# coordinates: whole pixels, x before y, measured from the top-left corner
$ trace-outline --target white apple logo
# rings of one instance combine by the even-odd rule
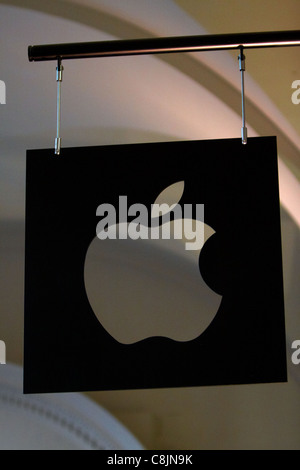
[[[176,341],[190,341],[201,335],[209,325],[218,311],[222,297],[210,289],[203,280],[199,270],[198,261],[201,248],[215,231],[201,220],[176,219],[162,224],[159,228],[170,230],[171,235],[170,239],[150,238],[151,228],[134,221],[130,223],[120,223],[108,228],[113,233],[117,234],[116,238],[99,239],[100,234],[94,238],[88,248],[85,261],[84,274],[85,289],[91,308],[101,324],[112,337],[122,344],[132,344],[147,338],[157,336],[169,338]],[[157,217],[156,209],[158,204],[166,203],[171,211],[176,206],[183,193],[184,182],[178,182],[165,189],[156,200],[151,213],[151,222]],[[191,249],[191,238],[200,231],[203,235],[201,245],[195,249]],[[143,233],[145,237],[134,239],[124,237],[129,233]],[[183,224],[191,228],[192,234],[182,230]],[[175,237],[178,231],[182,234],[181,238]]]

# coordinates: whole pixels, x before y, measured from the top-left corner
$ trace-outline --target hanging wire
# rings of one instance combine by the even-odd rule
[[[245,62],[245,56],[243,52],[243,47],[241,47],[240,50],[240,54],[238,57],[239,63],[239,67],[241,74],[241,88],[242,108],[242,126],[241,130],[242,140],[242,144],[247,144],[247,131],[245,113],[245,101],[244,82]]]
[[[60,154],[61,144],[60,129],[61,119],[61,84],[63,76],[63,68],[60,57],[59,59],[58,57],[58,61],[56,69],[57,92],[57,129],[55,141],[55,155],[59,155]]]

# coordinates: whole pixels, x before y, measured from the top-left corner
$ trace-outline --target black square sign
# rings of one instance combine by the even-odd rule
[[[60,156],[55,156],[53,149],[27,151],[25,298],[24,393],[135,389],[277,382],[287,381],[281,242],[276,137],[248,138],[247,146],[238,139],[152,143],[63,149]]]

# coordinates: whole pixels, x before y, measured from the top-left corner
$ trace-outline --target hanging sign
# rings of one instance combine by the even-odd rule
[[[246,146],[238,139],[152,143],[63,149],[59,157],[53,155],[53,149],[27,151],[25,296],[24,393],[135,389],[280,382],[287,381],[281,244],[276,137],[249,138]]]

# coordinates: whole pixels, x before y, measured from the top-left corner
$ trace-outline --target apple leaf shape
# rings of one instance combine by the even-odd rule
[[[184,190],[184,181],[179,181],[169,186],[161,192],[157,198],[152,206],[151,217],[154,218],[160,215],[164,215],[168,213],[173,210],[180,200],[183,194]]]

